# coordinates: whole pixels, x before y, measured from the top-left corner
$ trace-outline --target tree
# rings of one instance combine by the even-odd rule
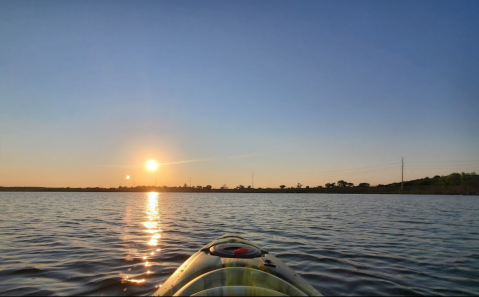
[[[185,188],[188,187],[187,183],[184,183],[183,187]]]
[[[246,188],[242,185],[240,185],[235,188],[237,189],[242,189]]]
[[[225,184],[219,189],[228,189],[227,185]]]
[[[247,188],[250,189],[252,188],[250,184]]]
[[[428,177],[427,177],[423,179],[420,184],[426,186],[431,185],[431,179]]]
[[[335,187],[335,183],[326,183],[325,186],[327,188],[334,188]]]
[[[343,180],[340,180],[337,182],[339,188],[340,187],[346,187],[347,186],[347,182]]]
[[[212,188],[212,186],[210,185],[208,185],[204,187],[204,189],[211,190]]]
[[[307,189],[308,189],[311,187],[309,186],[304,187]]]
[[[300,183],[298,183],[297,186],[297,188],[302,188],[303,185]]]
[[[442,186],[446,187],[448,186],[448,182],[446,177],[445,176],[441,176],[439,180],[439,182]]]
[[[204,188],[200,185],[199,185],[195,188],[200,189]]]
[[[284,185],[280,185],[280,188],[283,189],[287,186]]]
[[[460,185],[461,183],[461,175],[458,173],[452,173],[446,177],[446,180],[449,185]]]
[[[466,173],[462,172],[461,175],[461,181],[462,185],[469,185],[473,183],[473,182],[476,178],[476,173],[474,172],[470,173]]]
[[[370,184],[368,183],[361,183],[357,186],[360,187],[370,187]]]
[[[354,183],[346,183],[346,187],[354,187]]]

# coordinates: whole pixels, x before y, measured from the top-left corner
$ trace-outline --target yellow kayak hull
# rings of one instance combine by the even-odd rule
[[[280,260],[246,239],[234,234],[226,234],[207,245],[194,254],[171,275],[165,283],[155,292],[153,296],[322,296],[315,288]]]

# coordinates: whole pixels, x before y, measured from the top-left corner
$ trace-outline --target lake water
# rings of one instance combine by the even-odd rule
[[[256,243],[283,261],[325,295],[479,295],[479,197],[467,196],[287,194],[155,193],[0,193],[0,295],[150,295],[193,253],[209,242],[226,233],[237,233]]]

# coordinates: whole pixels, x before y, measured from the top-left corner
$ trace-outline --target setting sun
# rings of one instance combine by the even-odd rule
[[[154,171],[158,166],[159,165],[155,162],[157,161],[151,160],[149,160],[146,164],[146,166],[149,170]]]
[[[127,177],[126,175],[126,179],[130,179],[130,178],[129,174]]]

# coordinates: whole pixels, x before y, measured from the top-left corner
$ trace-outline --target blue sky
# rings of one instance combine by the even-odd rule
[[[129,183],[181,185],[191,178],[194,185],[233,186],[251,184],[251,171],[255,171],[255,187],[293,186],[299,183],[314,186],[343,179],[353,182],[388,183],[400,180],[400,159],[405,158],[405,179],[461,172],[479,171],[479,83],[479,36],[478,1],[197,1],[193,2],[133,1],[1,1],[0,7],[0,185],[75,186],[115,186],[126,183],[124,175],[132,175]],[[196,160],[204,161],[166,165],[154,173],[145,171],[144,164],[150,158],[162,163]]]

